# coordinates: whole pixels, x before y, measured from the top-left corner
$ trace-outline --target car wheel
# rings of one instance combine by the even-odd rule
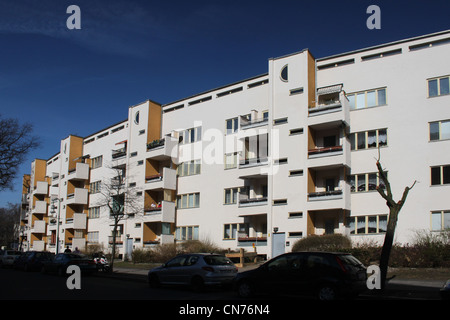
[[[198,276],[195,276],[191,281],[191,287],[193,291],[197,292],[201,292],[204,288],[204,282],[202,278]]]
[[[318,289],[317,296],[319,300],[336,300],[337,298],[337,293],[336,288],[330,285],[323,285]]]
[[[150,288],[159,288],[160,286],[159,278],[158,277],[156,274],[152,274],[149,276],[148,283]]]
[[[237,290],[240,297],[247,298],[252,297],[254,294],[254,289],[252,284],[248,281],[243,281],[238,284]]]

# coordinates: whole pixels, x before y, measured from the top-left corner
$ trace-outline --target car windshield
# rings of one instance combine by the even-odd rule
[[[204,257],[204,261],[209,265],[229,265],[233,264],[231,260],[224,256],[212,255],[210,256],[206,256]]]

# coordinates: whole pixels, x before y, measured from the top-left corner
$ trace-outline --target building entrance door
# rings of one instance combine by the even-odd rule
[[[284,253],[285,253],[285,233],[273,233],[272,236],[273,236],[272,243],[272,258]]]

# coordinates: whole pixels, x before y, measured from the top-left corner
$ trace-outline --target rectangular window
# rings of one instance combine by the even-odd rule
[[[450,184],[450,165],[445,165],[441,166],[431,167],[431,185],[437,185]]]
[[[441,77],[428,80],[428,97],[432,97],[444,95],[448,95],[450,92],[449,76],[443,76],[445,77]]]
[[[387,145],[387,129],[379,129],[377,130],[372,130],[363,132],[351,133],[350,136],[351,150],[361,150],[365,149],[382,147]]]
[[[238,117],[234,118],[226,120],[226,134],[232,134],[237,132],[238,130]]]
[[[89,208],[88,213],[88,218],[92,219],[93,218],[99,218],[100,216],[100,207],[91,207],[93,208]]]
[[[450,228],[450,210],[441,211],[435,211],[431,212],[431,230],[434,231],[442,231]]]
[[[99,241],[99,232],[97,231],[90,231],[92,232],[88,232],[87,236],[88,240],[87,238],[88,243],[98,243]]]
[[[184,144],[193,143],[201,140],[202,136],[202,127],[198,127],[194,128],[190,128],[180,132],[180,137],[182,137],[182,142],[180,143]]]
[[[224,204],[236,204],[237,202],[239,192],[239,188],[237,186],[236,188],[232,188],[224,189]]]
[[[238,224],[240,223],[235,223],[233,224],[224,224],[224,228],[223,239],[227,240],[236,239],[241,236],[245,236],[248,235],[248,231],[249,229],[248,224],[244,223]]]
[[[101,181],[98,181],[90,183],[89,188],[89,193],[96,193],[100,192],[101,186]]]
[[[193,160],[191,161],[182,163],[178,166],[177,171],[178,176],[182,177],[183,176],[187,176],[199,174],[201,173],[201,160]]]
[[[92,158],[91,163],[91,168],[93,169],[97,168],[102,167],[102,156],[97,156],[99,157]]]
[[[198,208],[199,206],[200,193],[191,193],[189,194],[178,195],[177,198],[177,208],[179,209],[192,208]]]
[[[181,240],[179,241],[188,240],[199,240],[199,226],[181,226],[176,228],[175,236],[176,240]]]
[[[450,120],[445,120],[447,121],[440,121],[432,122],[429,124],[430,136],[430,141],[433,141],[450,139]]]
[[[379,88],[381,89],[376,89],[360,92],[348,94],[347,97],[349,101],[350,109],[353,110],[362,109],[379,106],[385,105],[387,104],[386,95],[386,88]]]
[[[364,216],[350,217],[348,223],[350,230],[350,234],[356,235],[357,234],[369,234],[382,233],[386,232],[387,224],[387,215],[370,215],[368,216]]]
[[[377,187],[384,189],[385,187],[383,182],[378,173],[374,172],[373,173],[369,173],[357,174],[348,176],[348,181],[350,185],[351,192],[360,192],[375,191]],[[387,171],[386,174],[387,176]]]
[[[231,153],[229,154],[225,154],[224,158],[224,163],[225,169],[228,169],[237,168],[238,160],[238,153]]]

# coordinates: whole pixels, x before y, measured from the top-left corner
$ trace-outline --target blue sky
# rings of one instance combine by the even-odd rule
[[[85,136],[127,118],[128,107],[149,99],[165,104],[203,91],[266,73],[269,59],[308,48],[318,58],[397,40],[449,29],[450,0],[410,1],[373,1],[357,0],[323,1],[280,0],[262,1],[247,0],[207,1],[73,0],[0,0],[0,114],[4,117],[17,117],[22,122],[31,122],[43,142],[42,147],[30,154],[29,159],[21,168],[20,175],[15,181],[16,190],[0,192],[0,206],[20,201],[21,176],[30,171],[30,162],[35,158],[47,159],[58,151],[60,140],[71,134]],[[67,7],[72,4],[79,5],[81,12],[81,30],[70,30],[66,27]],[[370,30],[366,27],[367,7],[374,4],[381,8],[381,30]]]

